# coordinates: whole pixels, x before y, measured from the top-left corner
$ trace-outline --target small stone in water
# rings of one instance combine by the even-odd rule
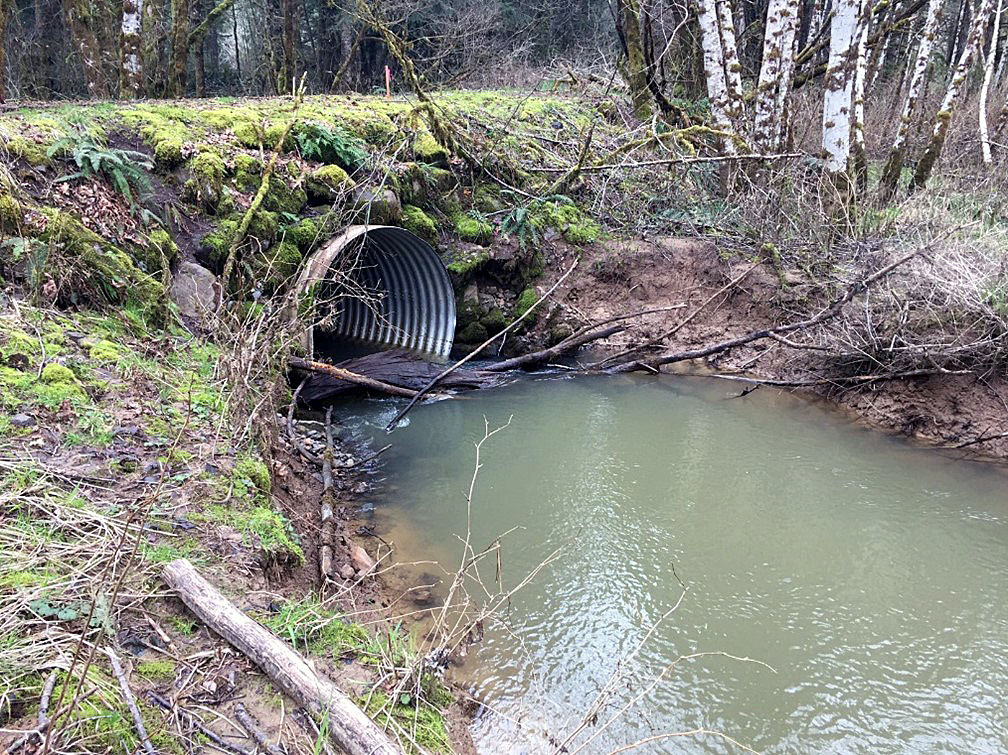
[[[350,551],[351,562],[358,573],[367,573],[374,569],[375,565],[375,561],[368,555],[364,548],[358,545],[352,545]]]

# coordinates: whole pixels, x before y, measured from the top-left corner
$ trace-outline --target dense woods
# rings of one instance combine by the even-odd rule
[[[981,93],[975,132],[982,137],[982,158],[989,163],[1007,119],[1001,91],[1005,83],[1004,36],[1000,5],[992,0],[755,0],[698,0],[692,4],[662,0],[586,0],[568,5],[539,0],[357,3],[320,0],[103,0],[4,0],[0,5],[0,99],[24,100],[285,94],[304,76],[308,93],[384,91],[386,65],[395,91],[411,88],[402,68],[407,58],[425,87],[516,85],[543,89],[607,79],[610,70],[618,70],[638,119],[657,118],[691,148],[714,149],[726,155],[774,153],[795,149],[822,156],[828,174],[851,174],[865,188],[866,138],[882,157],[881,139],[889,142],[879,192],[892,197],[905,166],[912,166],[912,187],[926,183],[964,98]],[[820,134],[809,129],[810,98],[819,101]],[[876,132],[866,136],[866,118]]]

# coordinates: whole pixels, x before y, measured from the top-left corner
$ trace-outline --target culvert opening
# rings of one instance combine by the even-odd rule
[[[336,361],[388,349],[405,349],[431,361],[446,361],[452,348],[456,321],[455,296],[448,273],[440,257],[429,244],[405,229],[392,226],[350,226],[319,249],[306,267],[298,283],[298,293],[314,291],[314,317],[306,345],[311,355]]]

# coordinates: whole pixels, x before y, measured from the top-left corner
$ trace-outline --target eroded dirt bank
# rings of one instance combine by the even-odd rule
[[[685,350],[720,342],[760,328],[770,328],[801,320],[813,302],[828,301],[827,285],[795,272],[777,273],[770,261],[719,253],[713,242],[695,239],[660,238],[649,240],[607,240],[577,250],[557,239],[548,246],[548,268],[561,271],[580,258],[576,271],[555,293],[518,349],[550,344],[583,325],[641,311],[681,306],[628,319],[625,331],[597,343],[603,357],[613,358],[642,343],[661,342],[637,354]],[[997,373],[935,374],[897,379],[830,381],[824,376],[836,374],[835,366],[824,362],[815,340],[798,333],[786,339],[765,339],[729,350],[706,359],[674,364],[675,372],[731,374],[775,381],[807,383],[795,388],[739,382],[737,390],[797,390],[811,397],[822,399],[871,426],[931,445],[960,450],[963,455],[1002,460],[1008,457],[1008,437],[990,437],[1002,434],[1008,409],[1008,382]]]

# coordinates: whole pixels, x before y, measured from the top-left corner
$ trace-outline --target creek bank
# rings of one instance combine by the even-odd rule
[[[759,328],[771,328],[800,319],[812,302],[824,300],[829,293],[824,282],[790,271],[782,278],[769,261],[720,253],[714,242],[702,239],[655,238],[651,239],[606,239],[584,248],[572,248],[561,241],[552,245],[546,256],[549,270],[564,270],[576,257],[581,259],[576,271],[542,307],[534,326],[520,338],[519,349],[530,350],[555,343],[586,323],[677,304],[687,304],[683,309],[651,313],[625,320],[626,330],[593,345],[593,362],[622,353],[631,347],[662,337],[663,352],[703,347]],[[1001,432],[1008,403],[1008,381],[994,370],[988,374],[939,374],[850,385],[841,382],[796,388],[802,394],[826,401],[867,425],[930,445],[952,450],[964,443],[963,455],[1008,460],[1008,437],[977,443],[973,441]],[[768,339],[730,350],[704,360],[676,365],[675,372],[694,371],[740,374],[768,380],[804,380],[811,373],[832,374],[818,358],[816,349],[792,349],[785,343]],[[684,325],[679,325],[694,309],[722,289],[726,289]],[[754,389],[739,383],[739,391]],[[726,286],[741,275],[737,285]]]

